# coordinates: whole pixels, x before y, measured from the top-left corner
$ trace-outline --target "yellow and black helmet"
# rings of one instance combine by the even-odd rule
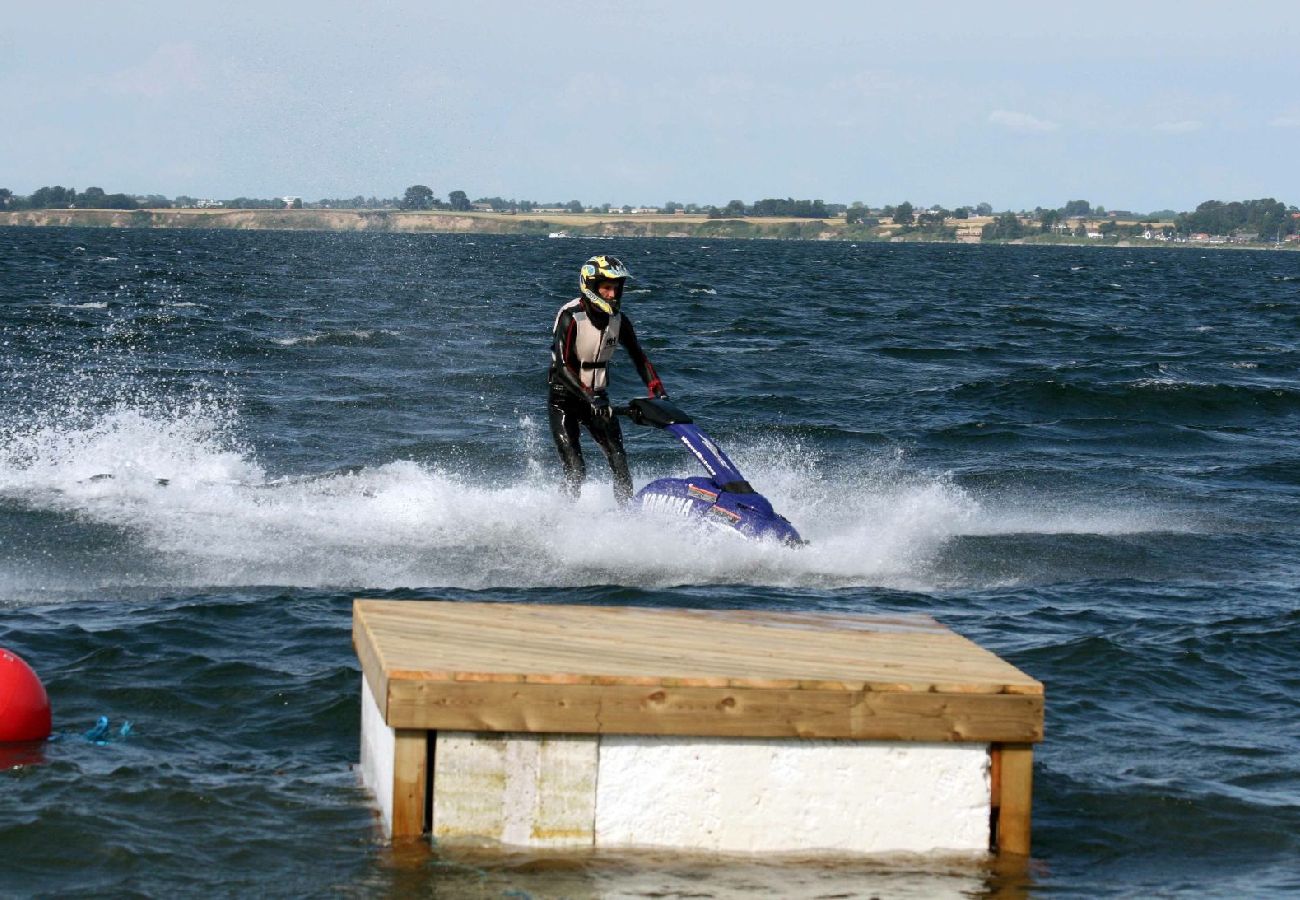
[[[583,265],[580,271],[579,287],[586,301],[605,313],[612,315],[618,312],[626,279],[630,277],[630,273],[621,260],[613,256],[600,255],[591,257]],[[597,290],[598,285],[605,281],[612,281],[615,285],[615,295],[612,301],[602,298]]]

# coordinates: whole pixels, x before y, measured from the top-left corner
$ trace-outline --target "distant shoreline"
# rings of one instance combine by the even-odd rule
[[[697,215],[637,214],[507,214],[487,212],[467,212],[388,210],[267,209],[37,209],[0,212],[0,227],[86,227],[168,229],[208,229],[451,234],[474,233],[577,237],[660,237],[673,238],[829,240],[857,242],[979,244],[980,229],[993,219],[986,217],[951,221],[957,229],[957,239],[944,239],[918,232],[896,236],[835,220],[774,217],[718,219]],[[1271,243],[1222,244],[1203,242],[1176,243],[1129,237],[1094,239],[1044,234],[1023,239],[989,242],[999,244],[1191,248],[1196,249],[1273,249],[1300,250],[1296,241],[1279,247]]]
[[[37,209],[0,212],[0,225],[39,227],[206,228],[246,230],[353,231],[404,233],[478,233],[578,237],[666,237],[836,239],[849,236],[844,221],[799,218],[767,217],[743,219],[711,219],[704,215],[575,213],[563,214],[381,210],[279,209],[207,209],[116,210],[100,209]],[[871,236],[858,234],[854,240],[872,240]]]

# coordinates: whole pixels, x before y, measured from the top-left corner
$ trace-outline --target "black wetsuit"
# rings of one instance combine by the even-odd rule
[[[653,367],[639,345],[631,321],[621,314],[607,315],[576,298],[560,309],[553,328],[552,359],[549,375],[548,415],[552,433],[564,466],[566,488],[576,497],[585,476],[585,465],[579,443],[580,426],[586,427],[605,455],[613,473],[616,500],[626,502],[632,496],[632,484],[617,418],[611,415],[602,419],[594,414],[593,401],[608,403],[606,367],[619,343],[624,347],[652,396],[666,396]]]

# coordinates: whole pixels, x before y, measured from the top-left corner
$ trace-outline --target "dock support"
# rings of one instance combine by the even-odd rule
[[[397,838],[418,838],[426,831],[426,811],[428,804],[428,732],[420,729],[397,729],[395,735],[393,787],[394,800],[393,807],[392,837]]]
[[[362,722],[360,771],[363,782],[375,796],[385,834],[395,840],[418,838],[427,831],[429,768],[428,760],[429,732],[423,729],[394,728],[387,725],[381,708],[367,679],[363,677],[361,691]]]
[[[996,831],[995,849],[1002,854],[1026,856],[1030,853],[1033,750],[1032,744],[1019,743],[996,744],[992,749],[993,801],[996,811],[995,827]]]

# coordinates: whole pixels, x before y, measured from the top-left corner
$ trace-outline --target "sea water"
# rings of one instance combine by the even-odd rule
[[[0,229],[0,640],[42,675],[54,706],[56,739],[36,753],[0,760],[0,894],[524,896],[967,896],[985,893],[1271,895],[1300,891],[1300,253],[980,246],[256,232]],[[1047,685],[1046,739],[1036,754],[1033,862],[1025,869],[927,859],[843,861],[626,855],[464,857],[385,845],[358,777],[359,669],[350,645],[350,602],[356,596],[931,614]],[[753,543],[619,510],[601,454],[588,444],[589,482],[576,502],[565,499],[544,409],[551,321],[576,290],[577,266],[594,252],[617,253],[634,272],[624,306],[669,390],[810,543],[799,549]],[[624,425],[634,482],[698,473],[694,461],[664,432]],[[642,392],[622,353],[611,372],[615,402]],[[83,737],[103,715],[110,726],[97,742]]]

